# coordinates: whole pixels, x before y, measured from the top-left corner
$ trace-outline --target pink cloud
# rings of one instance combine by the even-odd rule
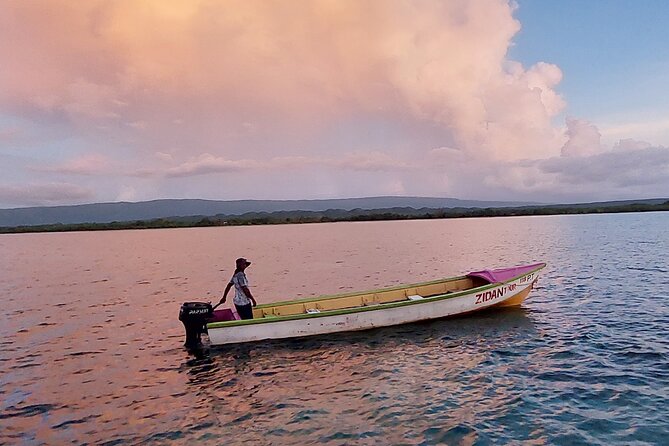
[[[299,170],[318,167],[328,169],[351,171],[385,171],[414,168],[415,165],[380,152],[370,152],[368,153],[349,153],[337,158],[322,158],[301,156],[283,157],[278,157],[265,161],[249,159],[232,160],[205,153],[181,163],[167,167],[155,168],[144,168],[134,171],[131,176],[148,177],[182,177],[221,173],[228,173],[244,171],[280,171]],[[158,151],[157,156],[163,162],[173,162],[174,158]],[[49,168],[50,171],[54,170],[61,171],[65,170],[65,166],[59,166],[59,169]]]
[[[146,129],[147,125],[147,121],[143,121],[139,120],[141,121],[135,121],[126,123],[127,126],[138,130],[142,130]]]
[[[442,167],[451,165],[455,163],[458,164],[466,162],[467,158],[466,154],[461,151],[461,150],[450,147],[440,147],[429,150],[426,156],[426,161],[429,165]]]
[[[112,173],[114,169],[109,158],[99,154],[87,154],[76,158],[72,159],[61,164],[51,165],[32,166],[32,170],[44,172],[79,175],[96,175]]]
[[[627,139],[622,139],[615,143],[613,147],[613,151],[624,151],[641,150],[646,149],[652,147],[651,143],[645,141],[641,141],[630,138],[625,138]]]
[[[65,203],[79,202],[92,199],[96,196],[92,190],[74,184],[66,183],[33,183],[29,184],[14,185],[10,184],[0,185],[0,202],[17,205],[49,205]]]
[[[154,153],[155,158],[160,160],[164,162],[172,162],[174,159],[173,155],[169,153],[159,151]]]
[[[230,160],[207,153],[206,153],[175,166],[162,169],[151,169],[140,171],[140,176],[155,175],[169,177],[180,177],[202,175],[216,173],[224,173],[237,172],[257,168],[258,163],[252,160]]]
[[[414,167],[410,163],[390,156],[382,152],[375,151],[367,153],[354,153],[346,155],[339,159],[332,159],[324,160],[323,164],[345,170],[360,171],[389,171],[401,169],[409,169]]]
[[[141,129],[146,134],[132,136],[150,145],[188,136],[215,156],[231,156],[214,143],[229,139],[236,147],[250,133],[267,138],[271,133],[287,138],[304,137],[353,112],[399,119],[430,120],[450,133],[458,148],[497,157],[537,157],[559,148],[563,142],[550,121],[565,105],[555,89],[562,77],[558,67],[542,62],[528,69],[506,60],[507,50],[520,25],[513,17],[513,5],[505,0],[482,0],[470,2],[341,2],[313,1],[307,7],[298,2],[231,1],[226,3],[145,1],[141,7],[130,1],[110,2],[93,0],[85,2],[9,3],[0,24],[0,59],[13,61],[11,69],[0,72],[0,107],[65,114],[73,123],[90,130],[90,121],[107,123],[100,128],[120,131],[125,122],[133,130]]]
[[[596,126],[587,120],[572,118],[568,117],[566,121],[567,128],[566,133],[568,139],[561,149],[562,156],[567,156],[571,157],[578,156],[585,156],[600,153],[604,150],[601,141],[601,134]]]

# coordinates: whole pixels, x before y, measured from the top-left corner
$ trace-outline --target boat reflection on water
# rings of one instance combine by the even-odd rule
[[[534,330],[534,325],[525,307],[508,307],[506,308],[493,308],[473,314],[457,316],[436,320],[431,320],[396,326],[384,327],[361,331],[336,333],[325,335],[279,340],[266,340],[253,343],[216,346],[205,346],[186,348],[195,358],[207,356],[249,356],[251,352],[271,351],[275,354],[282,351],[292,351],[317,350],[358,344],[372,348],[387,344],[407,343],[407,345],[424,343],[438,338],[442,340],[456,339],[477,333],[483,337],[511,330]]]
[[[518,379],[513,370],[500,370],[510,366],[508,358],[523,355],[523,342],[536,336],[536,329],[526,309],[515,307],[484,312],[469,316],[357,332],[280,341],[271,341],[196,350],[181,366],[188,374],[188,384],[199,397],[200,416],[219,427],[228,427],[239,435],[238,441],[273,441],[285,443],[316,440],[351,432],[392,431],[398,442],[418,426],[448,432],[457,427],[443,441],[465,441],[476,433],[465,427],[481,410],[501,412],[518,398]],[[262,426],[284,426],[268,435]]]

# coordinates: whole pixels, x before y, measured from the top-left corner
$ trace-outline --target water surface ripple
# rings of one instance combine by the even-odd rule
[[[202,444],[332,445],[533,444],[666,444],[669,426],[669,245],[667,213],[331,224],[47,234],[0,235],[0,298],[3,308],[0,342],[0,444],[184,444],[194,440]],[[248,274],[260,301],[370,288],[455,275],[469,270],[544,261],[550,264],[530,300],[521,308],[357,333],[186,352],[177,313],[181,300],[216,300],[231,273],[234,259],[242,254],[255,261]]]

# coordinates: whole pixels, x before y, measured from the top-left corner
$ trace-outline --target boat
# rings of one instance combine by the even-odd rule
[[[371,329],[461,315],[495,307],[518,306],[525,300],[534,286],[545,263],[537,263],[518,267],[476,271],[462,276],[368,291],[276,302],[256,306],[253,310],[253,319],[239,321],[231,310],[213,311],[210,304],[191,302],[183,305],[180,317],[186,327],[187,344],[200,342],[199,332],[207,332],[211,345],[233,344],[275,339],[283,339]],[[196,320],[190,324],[191,332],[189,337],[189,311]]]

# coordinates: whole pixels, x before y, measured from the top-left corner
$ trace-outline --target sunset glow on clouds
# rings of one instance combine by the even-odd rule
[[[559,93],[564,73],[556,64],[539,60],[528,67],[507,57],[521,24],[515,17],[515,4],[500,0],[395,2],[381,1],[142,1],[4,1],[0,6],[0,154],[3,175],[0,181],[0,207],[180,197],[231,199],[260,198],[311,198],[386,195],[423,195],[465,198],[552,201],[661,196],[669,190],[669,157],[663,141],[643,141],[623,130],[614,144],[606,144],[596,123],[569,114],[568,100]],[[638,170],[643,164],[653,170],[651,175]]]

